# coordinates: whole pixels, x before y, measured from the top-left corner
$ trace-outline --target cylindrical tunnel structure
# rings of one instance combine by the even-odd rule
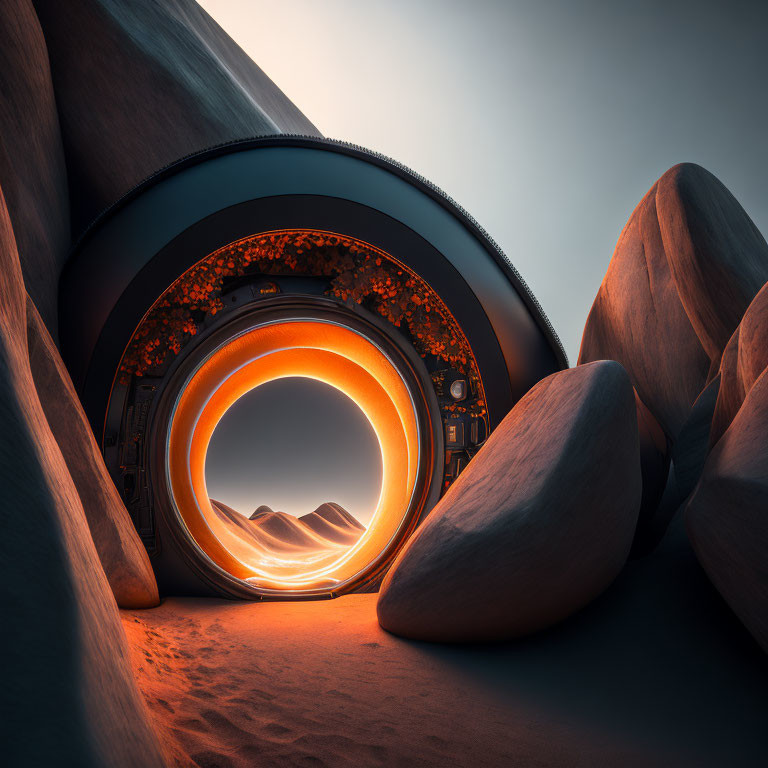
[[[535,299],[505,256],[469,215],[427,181],[389,159],[349,144],[308,137],[273,136],[228,144],[191,156],[155,174],[102,215],[84,234],[69,261],[60,287],[60,335],[63,354],[116,484],[151,557],[164,594],[216,594],[258,599],[320,597],[374,588],[402,544],[464,468],[515,402],[540,379],[568,365],[561,345]],[[370,423],[382,452],[382,485],[370,523],[362,527],[334,504],[298,521],[257,512],[249,518],[209,498],[205,478],[205,458],[211,436],[223,415],[249,391],[285,377],[303,377],[327,384],[350,399]],[[277,524],[290,527],[292,539],[274,547]]]

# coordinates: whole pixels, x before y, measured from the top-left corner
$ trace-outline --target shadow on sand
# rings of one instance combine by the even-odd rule
[[[686,539],[681,514],[677,515],[659,549],[648,557],[630,563],[616,582],[599,600],[561,626],[528,639],[503,645],[462,647],[409,642],[434,663],[445,664],[453,675],[465,676],[468,685],[480,685],[505,706],[535,708],[551,717],[557,712],[586,731],[635,745],[639,753],[668,756],[656,765],[727,766],[768,766],[768,660],[708,581]]]

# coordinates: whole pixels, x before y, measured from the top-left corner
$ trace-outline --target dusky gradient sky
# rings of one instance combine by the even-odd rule
[[[209,495],[248,517],[261,504],[299,517],[314,511],[323,501],[337,502],[366,526],[376,508],[381,488],[381,453],[375,432],[358,406],[347,396],[329,385],[307,378],[290,377],[269,382],[244,395],[226,412],[213,433],[206,459],[206,483]]]
[[[284,3],[262,0],[202,0],[201,4],[313,122],[324,135],[358,143],[391,156],[426,176],[464,206],[494,237],[532,288],[562,339],[572,364],[576,361],[583,326],[621,230],[637,202],[667,168],[681,161],[697,162],[721,178],[764,232],[768,232],[768,102],[766,98],[768,3],[735,1],[646,0],[639,2],[584,0],[395,0],[363,2],[356,0],[294,0]]]

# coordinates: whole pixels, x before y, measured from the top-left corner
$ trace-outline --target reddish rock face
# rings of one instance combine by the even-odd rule
[[[739,325],[727,345],[721,361],[721,385],[714,414],[710,436],[710,442],[713,446],[720,438],[733,420],[748,393],[757,379],[768,366],[768,284],[766,284],[752,301]]]
[[[117,607],[94,546],[80,499],[56,440],[50,430],[32,379],[27,354],[26,296],[9,218],[0,194],[0,442],[0,487],[3,495],[0,546],[0,602],[7,618],[0,636],[0,656],[3,660],[3,690],[13,698],[11,713],[0,725],[4,765],[50,765],[159,767],[164,764],[156,738],[147,721],[145,706],[135,685]]]
[[[696,165],[684,164],[673,167],[655,184],[631,216],[620,237],[612,261],[591,310],[583,336],[579,362],[612,358],[624,364],[640,397],[673,440],[688,417],[691,407],[711,375],[716,374],[724,348],[754,296],[768,279],[768,244],[730,192],[710,173]]]
[[[78,492],[98,554],[118,605],[124,608],[148,608],[159,604],[157,584],[148,557],[125,507],[107,471],[101,454],[65,366],[32,301],[27,300],[27,328],[30,366],[35,384],[47,421],[58,443]]]
[[[763,648],[768,651],[768,499],[768,367],[752,386],[734,420],[713,449],[707,461],[698,486],[686,509],[686,525],[691,542],[704,569],[718,590]]]
[[[541,381],[519,401],[406,545],[383,582],[378,605],[380,626],[398,635],[433,641],[492,641],[524,635],[552,625],[586,605],[612,582],[627,558],[635,529],[641,494],[640,466],[634,393],[626,372],[616,362],[602,361],[557,373]]]
[[[114,0],[82,0],[76,3],[63,3],[58,0],[36,0],[35,4],[47,42],[70,179],[74,219],[81,227],[154,171],[189,154],[231,140],[276,133],[318,134],[316,129],[256,65],[193,0],[118,2]]]
[[[615,359],[624,366],[640,398],[668,435],[676,435],[687,418],[689,409],[705,383],[710,361],[698,339],[679,297],[662,238],[659,221],[661,214],[657,208],[658,181],[635,209],[621,234],[607,272],[588,317],[581,344],[579,364],[601,359]]]
[[[49,329],[56,333],[58,278],[70,246],[69,209],[65,163],[45,41],[31,0],[4,0],[0,5],[0,150],[0,180],[13,226],[26,288],[38,307]]]
[[[712,174],[694,164],[681,164],[665,173],[637,206],[621,235],[605,278],[588,317],[578,363],[601,359],[618,360],[626,369],[641,400],[666,434],[673,464],[683,458],[676,454],[676,442],[683,431],[707,442],[707,430],[698,422],[710,420],[712,412],[692,414],[692,407],[707,384],[717,373],[724,347],[753,297],[768,278],[768,245],[738,202]],[[653,518],[659,498],[656,493],[645,493],[640,528],[659,526]],[[658,476],[665,464],[644,459],[644,484],[649,487],[664,487]],[[671,503],[682,502],[693,487],[683,483]],[[698,450],[686,441],[685,452]]]
[[[714,176],[699,166],[692,164],[681,164],[668,171],[658,182],[657,201],[662,239],[679,297],[694,330],[711,363],[711,376],[716,373],[723,350],[752,300],[768,279],[768,246],[764,238],[742,207],[725,186]]]

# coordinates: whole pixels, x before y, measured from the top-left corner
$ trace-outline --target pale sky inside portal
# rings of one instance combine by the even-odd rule
[[[288,377],[267,383],[242,396],[223,416],[212,436],[206,459],[206,482],[209,496],[228,505],[248,517],[261,505],[299,517],[313,511],[324,502],[337,502],[367,527],[376,508],[381,488],[382,465],[380,448],[375,432],[360,409],[349,397],[329,385],[307,378]]]

